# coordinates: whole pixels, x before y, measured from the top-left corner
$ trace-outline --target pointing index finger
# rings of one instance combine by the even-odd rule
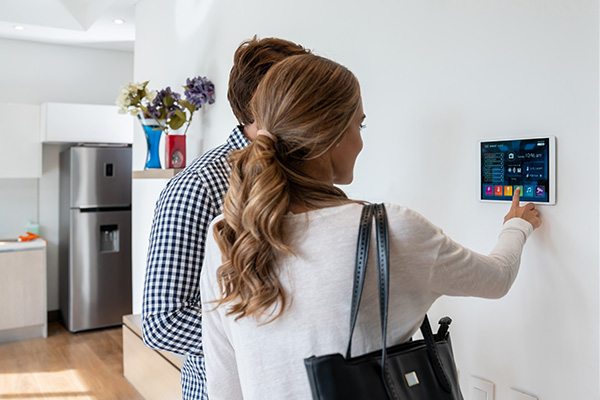
[[[520,187],[516,187],[514,191],[512,201],[512,207],[514,208],[518,208],[520,203]]]

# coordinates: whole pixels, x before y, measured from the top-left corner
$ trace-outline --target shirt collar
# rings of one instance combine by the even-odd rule
[[[236,126],[233,130],[228,139],[227,144],[234,150],[239,150],[244,148],[250,144],[250,142],[246,136],[244,135],[240,126]]]

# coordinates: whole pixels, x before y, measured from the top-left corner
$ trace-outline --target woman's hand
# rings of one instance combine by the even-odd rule
[[[521,218],[527,221],[532,225],[534,229],[538,228],[541,224],[541,220],[539,217],[539,211],[535,207],[534,203],[528,203],[524,206],[520,208],[520,188],[517,187],[514,192],[511,207],[507,215],[505,216],[504,221],[505,222],[513,218]]]

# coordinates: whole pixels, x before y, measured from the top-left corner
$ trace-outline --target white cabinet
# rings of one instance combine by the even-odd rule
[[[181,369],[186,357],[164,351],[150,349],[142,341],[142,322],[141,315],[125,315],[123,319],[123,372],[125,377],[146,400],[160,400],[181,399],[182,395],[181,382]]]
[[[0,139],[2,143],[0,147],[0,178],[39,178],[41,174],[42,145],[39,138],[40,112],[40,106],[36,105],[1,103],[0,108]]]
[[[13,243],[0,242],[0,342],[25,339],[40,336],[47,337],[47,329],[46,245],[43,240],[39,239],[32,242]]]
[[[116,106],[107,105],[74,104],[64,103],[42,103],[41,124],[42,143],[63,143],[67,142],[78,143],[133,143],[133,135],[134,117],[127,114],[118,114]]]

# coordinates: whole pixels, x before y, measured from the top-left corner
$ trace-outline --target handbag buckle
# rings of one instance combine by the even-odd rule
[[[412,372],[405,374],[405,378],[408,385],[410,387],[417,385],[420,383],[418,379],[418,377],[415,371],[412,371]]]

